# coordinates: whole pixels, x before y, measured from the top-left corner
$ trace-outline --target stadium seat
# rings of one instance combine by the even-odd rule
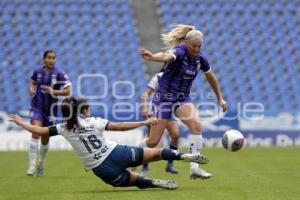
[[[215,72],[219,78],[223,89],[224,94],[230,106],[255,100],[263,103],[267,109],[266,112],[275,114],[281,112],[295,112],[295,107],[298,107],[294,100],[300,98],[299,85],[300,77],[295,75],[300,73],[299,48],[295,45],[300,43],[296,29],[300,16],[297,12],[299,1],[295,0],[269,1],[251,0],[239,1],[213,1],[205,0],[200,2],[192,0],[181,1],[163,0],[158,0],[159,12],[164,28],[168,30],[170,24],[186,23],[194,25],[204,33],[204,45],[203,49],[204,53],[212,64]],[[200,81],[196,81],[195,87],[200,91],[204,85],[204,80],[200,77]],[[275,100],[275,96],[281,97]]]
[[[77,96],[77,80],[78,76],[86,73],[91,74],[106,74],[109,78],[109,88],[108,96],[102,100],[111,108],[113,102],[109,100],[113,98],[111,88],[114,80],[133,80],[128,77],[138,77],[134,83],[139,88],[145,87],[146,83],[145,72],[141,61],[138,54],[139,49],[139,45],[136,33],[134,32],[135,26],[132,8],[129,1],[125,0],[111,1],[65,1],[61,0],[55,1],[31,1],[1,0],[0,5],[1,10],[0,14],[1,32],[0,48],[5,50],[0,52],[1,63],[0,80],[3,91],[0,95],[1,103],[0,109],[11,112],[15,112],[20,109],[25,110],[29,110],[30,100],[27,94],[28,81],[34,68],[42,64],[42,55],[45,49],[53,48],[57,53],[57,65],[69,74],[72,83],[74,88],[74,95]],[[95,84],[90,81],[84,81],[82,91],[88,95],[96,95],[104,91],[100,83]],[[11,83],[12,77],[15,83],[16,91],[11,91]],[[120,95],[129,93],[126,89],[120,91]],[[17,107],[11,102],[18,102]],[[137,93],[141,93],[142,89],[138,89]],[[130,101],[135,100],[134,96]],[[2,70],[4,68],[10,70]]]

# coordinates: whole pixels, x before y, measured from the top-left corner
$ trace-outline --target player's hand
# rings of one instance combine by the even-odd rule
[[[51,95],[53,95],[53,91],[54,91],[52,87],[48,86],[43,86],[43,88],[46,92],[47,93]]]
[[[157,118],[149,118],[145,121],[145,125],[153,125],[157,124],[158,121]]]
[[[13,114],[11,115],[10,116],[9,122],[10,121],[11,121],[17,124],[17,125],[21,125],[23,122],[23,120],[20,116]]]
[[[219,104],[221,107],[223,112],[226,112],[228,109],[228,105],[226,101],[222,98],[222,99],[219,100]]]
[[[152,60],[153,56],[153,54],[149,51],[145,49],[141,49],[140,51],[140,55],[143,59],[148,60]]]

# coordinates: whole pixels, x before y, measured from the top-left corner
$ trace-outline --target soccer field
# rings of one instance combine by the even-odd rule
[[[145,200],[149,199],[153,200],[164,199],[181,200],[186,199],[190,200],[195,199],[204,200],[239,200],[243,199],[268,200],[300,200],[300,161],[299,157],[300,153],[300,148],[246,148],[236,153],[231,153],[221,149],[205,149],[204,153],[209,157],[211,162],[205,168],[206,170],[213,173],[213,178],[209,180],[190,180],[188,176],[189,167],[188,163],[176,163],[176,167],[181,171],[178,175],[172,175],[164,172],[165,161],[161,161],[150,165],[151,170],[148,176],[164,179],[173,179],[179,183],[179,189],[174,191],[170,191],[159,189],[153,189],[141,190],[134,187],[130,188],[114,188],[104,183],[90,172],[86,173],[83,169],[80,162],[73,151],[64,152],[54,151],[50,151],[46,163],[46,175],[43,177],[27,177],[25,174],[27,167],[27,152],[20,152],[0,153],[0,199],[49,199],[53,200],[76,199],[120,199],[124,200],[141,199]]]

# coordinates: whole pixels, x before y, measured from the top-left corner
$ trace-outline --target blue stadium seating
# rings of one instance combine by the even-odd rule
[[[128,101],[136,102],[146,85],[145,72],[139,54],[139,46],[134,23],[132,8],[128,0],[108,1],[97,0],[85,1],[68,1],[60,0],[54,1],[50,0],[38,1],[6,0],[0,0],[0,49],[1,47],[0,56],[1,60],[0,73],[0,84],[1,88],[0,99],[0,110],[4,110],[10,112],[15,112],[21,110],[28,110],[30,103],[30,99],[27,94],[29,79],[34,68],[42,63],[42,55],[45,49],[54,49],[57,53],[57,66],[61,68],[69,74],[74,88],[74,95],[77,96],[77,77],[82,74],[86,73],[93,74],[103,74],[107,75],[109,82],[109,87],[108,96],[99,100],[111,107],[117,100],[112,97],[112,87],[113,81],[124,81],[128,80],[132,81],[136,84],[135,91],[135,96]],[[88,95],[98,95],[103,93],[103,84],[101,81],[85,80],[81,83],[83,84],[82,93]],[[126,95],[129,89],[124,86],[120,90],[121,95]]]
[[[238,101],[243,104],[247,102],[254,101],[263,103],[267,112],[271,114],[276,114],[280,112],[297,112],[300,108],[299,100],[300,96],[300,89],[299,85],[300,79],[300,50],[299,46],[300,42],[299,32],[300,16],[299,9],[300,5],[300,1],[294,0],[268,1],[253,0],[233,1],[219,0],[215,1],[205,0],[200,1],[196,0],[185,0],[181,1],[165,0],[157,0],[162,24],[166,30],[170,29],[170,24],[176,24],[181,23],[194,25],[204,33],[204,44],[203,51],[212,64],[215,72],[219,78],[225,97],[229,102],[231,109],[236,109]],[[202,77],[199,77],[192,91],[204,94],[211,92],[208,84],[204,84]]]
[[[143,65],[138,53],[139,46],[135,28],[133,11],[129,0],[119,0],[115,1],[101,0],[79,1],[49,0],[40,1],[0,0],[0,90],[0,111],[15,112],[21,110],[29,110],[30,99],[27,94],[28,80],[34,68],[42,63],[42,54],[45,49],[54,49],[57,53],[58,66],[65,70],[69,74],[74,88],[74,95],[78,96],[78,89],[77,77],[83,73],[96,74],[105,74],[109,81],[109,89],[108,96],[99,100],[111,109],[113,104],[121,101],[112,96],[113,81],[125,81],[130,80],[135,83],[135,94],[132,98],[122,100],[126,102],[140,102],[139,97],[146,85],[145,72]],[[245,0],[241,1],[227,0],[184,0],[180,1],[168,0],[157,0],[163,28],[169,29],[171,24],[181,23],[194,25],[204,33],[204,43],[203,51],[210,61],[220,81],[222,89],[231,109],[236,109],[239,102],[243,104],[250,101],[261,102],[265,105],[266,111],[271,114],[276,114],[280,112],[294,112],[300,110],[300,62],[299,33],[300,15],[299,11],[300,1],[296,0],[267,1],[255,0]],[[104,90],[102,80],[83,80],[82,93],[88,95],[101,95]],[[208,84],[204,83],[202,76],[198,76],[192,91],[200,94],[196,100],[203,100],[211,90]],[[130,91],[129,85],[117,88],[116,93],[120,95],[128,95]]]

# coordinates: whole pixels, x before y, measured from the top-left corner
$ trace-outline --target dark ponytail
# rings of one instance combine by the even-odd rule
[[[84,110],[87,110],[89,107],[89,105],[85,99],[77,99],[73,97],[70,97],[63,100],[61,108],[62,114],[67,123],[66,126],[68,130],[78,127],[78,118],[79,114],[83,114]]]
[[[77,117],[78,116],[77,109],[77,99],[73,97],[70,97],[63,100],[61,108],[62,114],[67,123],[66,126],[68,130],[70,130],[78,126],[78,122]]]

